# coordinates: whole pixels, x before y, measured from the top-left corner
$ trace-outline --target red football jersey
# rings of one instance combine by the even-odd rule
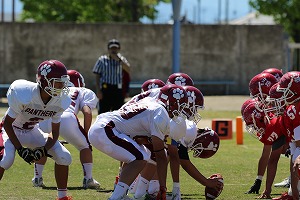
[[[260,141],[266,145],[272,145],[274,141],[278,139],[280,136],[285,135],[282,126],[282,117],[278,117],[270,120],[270,123],[267,122],[266,124],[265,133],[260,140]]]

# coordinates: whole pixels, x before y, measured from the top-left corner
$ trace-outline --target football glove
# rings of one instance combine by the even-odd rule
[[[258,194],[261,186],[261,183],[262,181],[258,179],[256,179],[254,183],[251,187],[249,191],[245,192],[245,194],[249,194],[254,193]]]
[[[18,149],[17,150],[17,151],[20,157],[24,159],[23,160],[30,164],[33,163],[34,158],[33,153],[33,151],[31,149],[22,147]]]
[[[38,147],[33,150],[33,155],[35,160],[39,160],[43,157],[45,156],[49,157],[53,157],[52,156],[48,154],[46,149],[45,146],[41,146],[43,147]]]
[[[166,200],[166,192],[167,188],[163,186],[160,186],[160,189],[156,198],[156,200]]]

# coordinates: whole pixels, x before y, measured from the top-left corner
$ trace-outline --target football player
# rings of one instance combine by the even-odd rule
[[[187,102],[187,98],[185,90],[179,86],[172,84],[160,88],[160,92],[157,99],[149,98],[145,98],[135,103],[129,104],[115,111],[105,113],[98,115],[96,120],[89,130],[88,137],[92,145],[97,149],[115,159],[126,163],[122,169],[119,180],[110,198],[112,200],[124,198],[129,187],[144,167],[147,162],[150,158],[150,151],[143,145],[138,144],[133,138],[137,136],[144,136],[150,138],[156,158],[157,164],[157,171],[160,185],[160,189],[157,199],[166,199],[166,186],[167,160],[165,152],[164,141],[165,136],[170,135],[171,139],[173,137],[170,131],[170,119],[172,119],[177,123],[182,123],[179,116],[182,116],[182,111]]]
[[[64,110],[67,109],[72,100],[67,95],[69,90],[67,86],[68,80],[67,70],[64,64],[57,60],[46,60],[37,67],[36,83],[24,80],[17,80],[12,83],[7,93],[9,107],[4,116],[0,126],[2,150],[0,154],[0,179],[2,178],[4,171],[10,168],[14,161],[16,149],[19,156],[23,158],[25,162],[30,164],[41,159],[45,156],[51,157],[55,162],[55,174],[57,186],[58,200],[68,200],[73,198],[67,195],[67,190],[68,170],[71,163],[71,156],[69,151],[58,141],[61,116]],[[42,121],[52,118],[52,133],[49,134],[45,133],[38,128],[37,124]]]
[[[186,90],[188,98],[188,103],[183,112],[187,118],[185,121],[187,127],[183,130],[184,127],[171,122],[170,133],[179,132],[180,129],[184,132],[183,136],[177,133],[179,140],[172,139],[172,145],[168,145],[168,153],[170,160],[175,158],[175,162],[173,162],[171,169],[173,181],[172,199],[177,200],[181,199],[180,185],[179,180],[179,172],[180,164],[182,164],[183,169],[192,177],[201,184],[216,189],[214,190],[220,191],[223,185],[218,181],[205,178],[199,170],[190,162],[188,155],[188,150],[190,149],[194,150],[194,156],[196,157],[207,158],[212,156],[218,150],[219,144],[219,139],[217,134],[209,130],[205,133],[201,130],[198,134],[196,124],[200,121],[201,117],[198,112],[199,110],[204,108],[204,99],[200,90],[192,86],[184,86],[183,88]],[[137,178],[136,184],[130,193],[134,193],[134,199],[139,199],[146,196],[154,197],[157,191],[155,188],[155,175],[153,176],[155,169],[155,160],[153,160],[153,165],[148,164],[146,169],[141,173],[141,177]],[[170,147],[175,147],[175,150],[170,151]],[[176,162],[178,158],[179,162]]]
[[[276,83],[278,82],[277,78],[273,75],[273,72],[278,72],[276,71],[271,69],[267,69],[261,73],[256,75],[250,80],[249,85],[250,97],[255,100],[255,105],[257,109],[261,112],[263,112],[263,109],[269,105],[266,101],[267,96],[268,98],[270,88]],[[258,194],[261,185],[262,179],[268,164],[268,160],[271,152],[271,145],[264,144],[261,156],[258,163],[258,168],[257,175],[256,179],[254,183],[251,187],[246,193],[247,194],[254,193]],[[241,113],[243,113],[243,106],[247,105],[246,101],[242,106]]]
[[[83,76],[79,72],[75,70],[67,70],[70,79],[69,84],[69,92],[68,94],[72,101],[70,105],[63,113],[61,117],[60,128],[60,136],[65,139],[65,141],[73,145],[80,153],[80,160],[82,165],[84,178],[83,179],[83,188],[97,189],[100,185],[96,180],[92,178],[92,169],[93,165],[92,152],[92,148],[87,138],[87,134],[92,122],[92,110],[96,107],[98,100],[94,92],[87,88],[85,88],[85,84]],[[42,174],[46,160],[46,157],[40,161],[35,163],[34,168],[34,177],[32,180],[34,186],[39,187],[44,186],[43,181]],[[51,126],[51,119],[39,122],[39,126],[44,132],[49,133],[52,131]],[[77,116],[80,110],[83,114],[84,118],[84,123],[82,127],[78,120]]]
[[[283,197],[287,199],[299,199],[299,191],[298,184],[299,180],[298,176],[298,169],[300,165],[300,114],[299,116],[300,110],[299,104],[300,96],[300,72],[296,71],[292,71],[286,73],[282,76],[276,89],[277,92],[281,92],[282,96],[281,98],[275,100],[277,101],[270,104],[279,111],[283,109],[286,105],[287,107],[282,115],[284,127],[287,131],[287,136],[290,142],[291,158],[290,175],[291,173],[291,186],[288,192],[289,193],[285,193],[280,197],[276,199],[279,199]]]
[[[263,143],[264,147],[262,157],[264,156],[267,158],[266,161],[267,172],[266,187],[264,191],[258,198],[261,199],[271,198],[271,188],[276,174],[278,161],[282,152],[285,152],[288,143],[287,143],[283,126],[282,117],[273,117],[268,119],[268,117],[265,112],[263,112],[257,108],[256,103],[257,99],[252,101],[246,101],[243,105],[241,111],[242,116],[244,121],[246,125],[246,130],[253,136]],[[261,179],[257,178],[254,184],[250,189],[249,193],[258,193],[261,183]]]

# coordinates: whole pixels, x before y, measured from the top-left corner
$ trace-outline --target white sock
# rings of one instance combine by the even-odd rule
[[[134,195],[135,198],[139,198],[143,196],[145,194],[146,194],[148,188],[149,182],[148,180],[142,177],[140,177],[138,182],[137,183],[137,188]]]
[[[133,183],[130,185],[129,190],[130,193],[133,194],[136,192],[139,180],[141,176],[140,174],[139,174]]]
[[[92,173],[93,163],[84,163],[82,164],[84,176],[85,179],[91,179],[92,177]]]
[[[259,175],[255,178],[261,180],[263,179],[263,176]]]
[[[128,185],[124,183],[119,181],[115,188],[115,189],[112,194],[110,198],[113,199],[120,199],[125,195],[127,190],[128,190],[129,186]]]
[[[42,176],[43,171],[44,169],[44,165],[38,164],[35,163],[34,166],[34,178],[41,178]]]
[[[159,192],[160,186],[159,181],[157,180],[151,180],[149,184],[148,193],[151,194],[157,194]]]
[[[67,196],[67,189],[57,189],[58,193],[58,198],[62,198],[66,196]]]

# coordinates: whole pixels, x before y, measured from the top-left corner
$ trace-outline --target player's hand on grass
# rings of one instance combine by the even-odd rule
[[[256,198],[258,199],[272,199],[270,195],[270,193],[265,190],[261,195]]]
[[[254,183],[251,187],[249,191],[245,192],[245,194],[249,194],[254,193],[258,194],[261,186],[261,183],[262,181],[258,179],[256,179]]]

